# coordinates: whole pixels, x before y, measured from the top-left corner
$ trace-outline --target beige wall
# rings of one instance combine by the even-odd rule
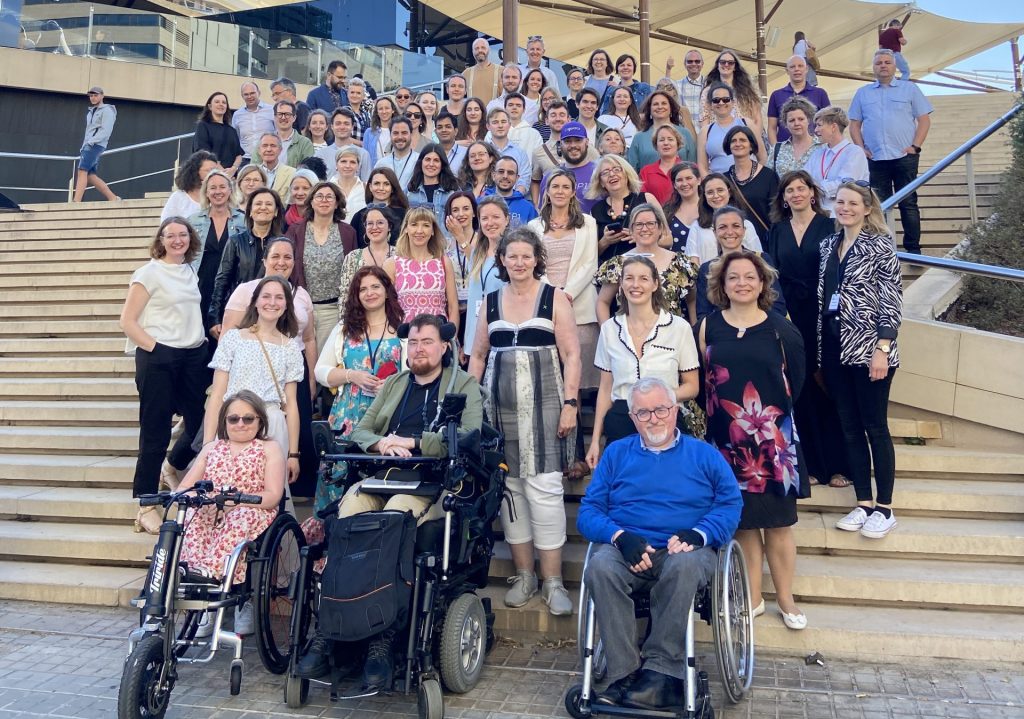
[[[241,102],[239,90],[241,83],[250,79],[232,75],[194,71],[108,60],[68,56],[6,48],[0,48],[0,86],[27,89],[45,89],[49,91],[84,95],[88,88],[95,85],[101,86],[112,101],[122,98],[151,102],[200,107],[216,89],[227,93],[232,107],[238,107]],[[257,79],[264,100],[271,101],[269,84],[270,80]],[[304,99],[313,86],[298,84],[297,90],[298,99]]]
[[[996,428],[991,438],[993,447],[1024,450],[1024,339],[1011,337],[938,322],[905,319],[900,332],[901,367],[895,377],[890,398],[893,403],[942,415],[974,425],[972,431],[962,437],[943,437],[958,446],[985,444],[982,427]],[[1015,436],[1018,447],[1006,447],[1007,440]]]

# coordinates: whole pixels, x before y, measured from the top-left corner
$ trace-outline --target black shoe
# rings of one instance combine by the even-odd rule
[[[364,683],[367,689],[375,688],[384,691],[390,691],[393,681],[393,669],[392,642],[395,634],[390,631],[386,631],[371,641],[368,646],[363,672]]]
[[[296,673],[300,678],[309,679],[318,679],[330,674],[330,659],[333,647],[333,641],[325,637],[317,630],[310,644],[309,649],[298,661],[296,667]]]
[[[683,700],[683,681],[679,679],[651,670],[643,669],[639,678],[622,697],[621,705],[625,707],[656,710],[681,705]]]
[[[596,694],[595,703],[614,706],[619,705],[623,697],[638,678],[639,676],[639,670],[638,670],[613,682],[603,691]]]

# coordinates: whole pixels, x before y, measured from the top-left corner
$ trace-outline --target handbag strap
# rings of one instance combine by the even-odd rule
[[[254,333],[260,346],[271,375],[280,402],[281,410],[284,411],[286,406],[284,397],[269,354],[262,339],[255,331]]]
[[[736,187],[739,197],[742,201],[744,206],[760,224],[767,231],[770,227],[753,208],[745,197],[741,188],[738,184],[734,183]]]

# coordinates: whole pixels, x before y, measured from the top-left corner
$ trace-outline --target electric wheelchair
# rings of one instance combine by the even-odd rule
[[[260,658],[268,671],[281,675],[289,664],[291,603],[289,591],[299,564],[299,550],[307,543],[295,518],[281,510],[267,529],[254,541],[239,542],[227,559],[222,580],[214,580],[190,572],[179,562],[184,534],[188,531],[187,511],[215,504],[220,510],[229,505],[262,503],[261,496],[240,493],[230,489],[215,490],[212,480],[200,480],[184,491],[141,495],[139,505],[164,507],[164,517],[141,595],[131,601],[140,611],[140,626],[129,634],[129,644],[118,695],[118,719],[160,719],[168,709],[171,693],[178,679],[178,663],[201,664],[209,663],[222,646],[233,651],[229,677],[231,695],[240,693],[243,670],[241,635],[221,628],[225,610],[252,600],[254,608],[255,637]],[[236,585],[231,581],[240,560],[248,564],[245,582]],[[200,622],[208,612],[213,626],[209,637],[198,637]]]
[[[574,719],[603,715],[649,719],[713,719],[714,715],[707,672],[697,670],[694,635],[696,616],[711,624],[718,668],[727,700],[735,704],[745,696],[752,683],[754,660],[753,612],[746,566],[741,547],[735,540],[718,550],[718,563],[710,584],[699,589],[687,613],[685,647],[684,706],[653,710],[601,704],[594,701],[596,683],[604,678],[608,666],[599,635],[593,597],[584,580],[581,586],[577,628],[583,683],[572,686],[565,696],[565,708]],[[648,592],[636,592],[632,596],[637,619],[649,619],[650,598]],[[592,543],[588,549],[584,566],[584,576],[594,548]],[[650,634],[651,626],[648,620],[645,637]]]
[[[486,586],[494,542],[492,526],[505,495],[505,472],[501,434],[487,425],[460,436],[457,430],[466,396],[451,393],[443,399],[439,422],[449,449],[446,458],[413,457],[409,458],[364,454],[337,439],[326,422],[314,422],[314,439],[325,481],[331,481],[333,464],[346,462],[348,470],[342,483],[346,488],[365,476],[360,492],[385,495],[416,494],[441,503],[444,519],[428,520],[416,528],[414,518],[407,514],[415,544],[409,547],[411,571],[408,609],[392,628],[396,633],[392,690],[406,694],[416,691],[420,718],[439,719],[444,715],[442,684],[450,691],[461,694],[475,687],[493,641],[494,616],[488,599],[477,597],[476,590]],[[324,626],[331,621],[324,602],[339,601],[324,594],[331,561],[339,561],[329,549],[336,519],[328,519],[327,540],[301,549],[291,622],[291,647],[284,698],[291,709],[305,705],[311,683],[329,687],[332,700],[364,697],[376,692],[344,695],[341,685],[360,664],[367,642],[346,639],[344,626]],[[307,678],[297,672],[298,661],[311,644],[314,624],[334,641],[330,672],[321,679]],[[367,512],[340,520],[373,532],[373,523],[397,512]],[[327,565],[319,575],[313,565],[327,555]]]

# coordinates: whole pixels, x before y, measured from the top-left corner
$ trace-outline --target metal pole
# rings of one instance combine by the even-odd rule
[[[1021,92],[1024,88],[1024,79],[1022,79],[1021,60],[1017,37],[1010,40],[1013,65],[1014,86],[1016,92]]]
[[[89,9],[88,24],[86,46],[86,57],[92,57],[93,36],[94,16],[94,7],[90,5]]]
[[[763,103],[767,98],[767,63],[765,43],[765,20],[764,0],[755,0],[756,44],[756,50],[758,70],[758,83]]]
[[[651,54],[650,47],[650,13],[649,4],[650,0],[639,0],[638,13],[640,36],[640,80],[645,83],[650,83],[650,58]]]
[[[965,156],[965,160],[969,201],[970,213],[972,224],[976,224],[978,221],[976,181],[975,177],[972,151],[970,149]]]
[[[175,59],[176,55],[177,27],[177,21],[173,19],[172,24],[173,29],[172,32],[172,37],[170,43],[171,57],[170,64],[172,68],[176,67],[176,63]]]
[[[252,59],[254,40],[254,30],[250,28],[249,30],[247,68],[247,76],[252,77],[252,73],[253,57]]]
[[[503,63],[507,64],[512,63],[518,63],[518,10],[519,4],[518,0],[503,0],[502,21]]]

